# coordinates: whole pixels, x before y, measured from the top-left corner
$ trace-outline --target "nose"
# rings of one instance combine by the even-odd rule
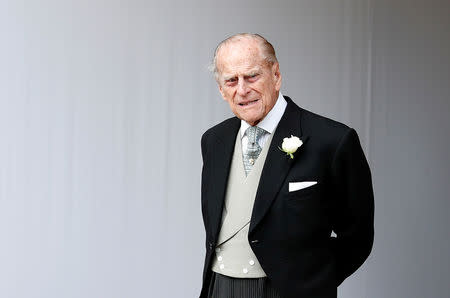
[[[245,96],[248,92],[249,94],[250,89],[245,81],[246,80],[239,80],[238,83],[237,93],[241,96]]]

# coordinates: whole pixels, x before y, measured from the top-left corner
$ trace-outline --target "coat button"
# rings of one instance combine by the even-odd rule
[[[210,250],[213,249],[214,244],[211,242],[209,244],[209,248]]]
[[[254,260],[250,260],[249,263],[252,267],[255,263],[255,261]]]
[[[246,274],[248,273],[248,269],[247,268],[243,268],[243,273]]]

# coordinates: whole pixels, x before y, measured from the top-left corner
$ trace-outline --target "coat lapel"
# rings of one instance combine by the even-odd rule
[[[276,129],[271,143],[269,149],[261,176],[253,208],[249,233],[252,232],[267,212],[272,202],[276,197],[288,173],[298,154],[301,154],[301,146],[294,155],[294,159],[292,159],[280,150],[282,142],[285,137],[298,136],[303,142],[303,147],[308,137],[302,136],[302,132],[300,122],[301,111],[299,107],[293,103],[291,99],[286,97],[288,104],[284,113]]]
[[[230,167],[235,145],[236,134],[239,132],[240,124],[240,120],[237,118],[233,118],[233,120],[225,127],[220,131],[216,137],[214,145],[212,149],[210,168],[211,174],[208,182],[212,189],[209,196],[208,203],[208,207],[210,216],[212,231],[212,239],[216,241],[220,227],[227,183],[230,170]]]

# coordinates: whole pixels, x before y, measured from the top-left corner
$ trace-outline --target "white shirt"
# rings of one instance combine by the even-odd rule
[[[258,143],[262,149],[270,134],[274,132],[279,122],[283,115],[287,105],[286,101],[280,91],[278,98],[274,106],[264,118],[263,120],[259,122],[256,126],[257,126],[263,129],[267,132],[259,139]],[[251,126],[245,121],[241,119],[241,125],[240,130],[242,146],[242,151],[246,152],[248,142],[248,138],[246,134],[247,128]]]

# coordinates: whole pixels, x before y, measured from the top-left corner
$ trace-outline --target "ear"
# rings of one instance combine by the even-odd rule
[[[272,67],[272,72],[275,84],[275,87],[278,92],[281,88],[282,77],[281,74],[279,67],[279,63],[274,63],[274,65]]]
[[[222,86],[219,82],[218,84],[219,90],[221,94],[222,98],[222,99],[226,101]]]

